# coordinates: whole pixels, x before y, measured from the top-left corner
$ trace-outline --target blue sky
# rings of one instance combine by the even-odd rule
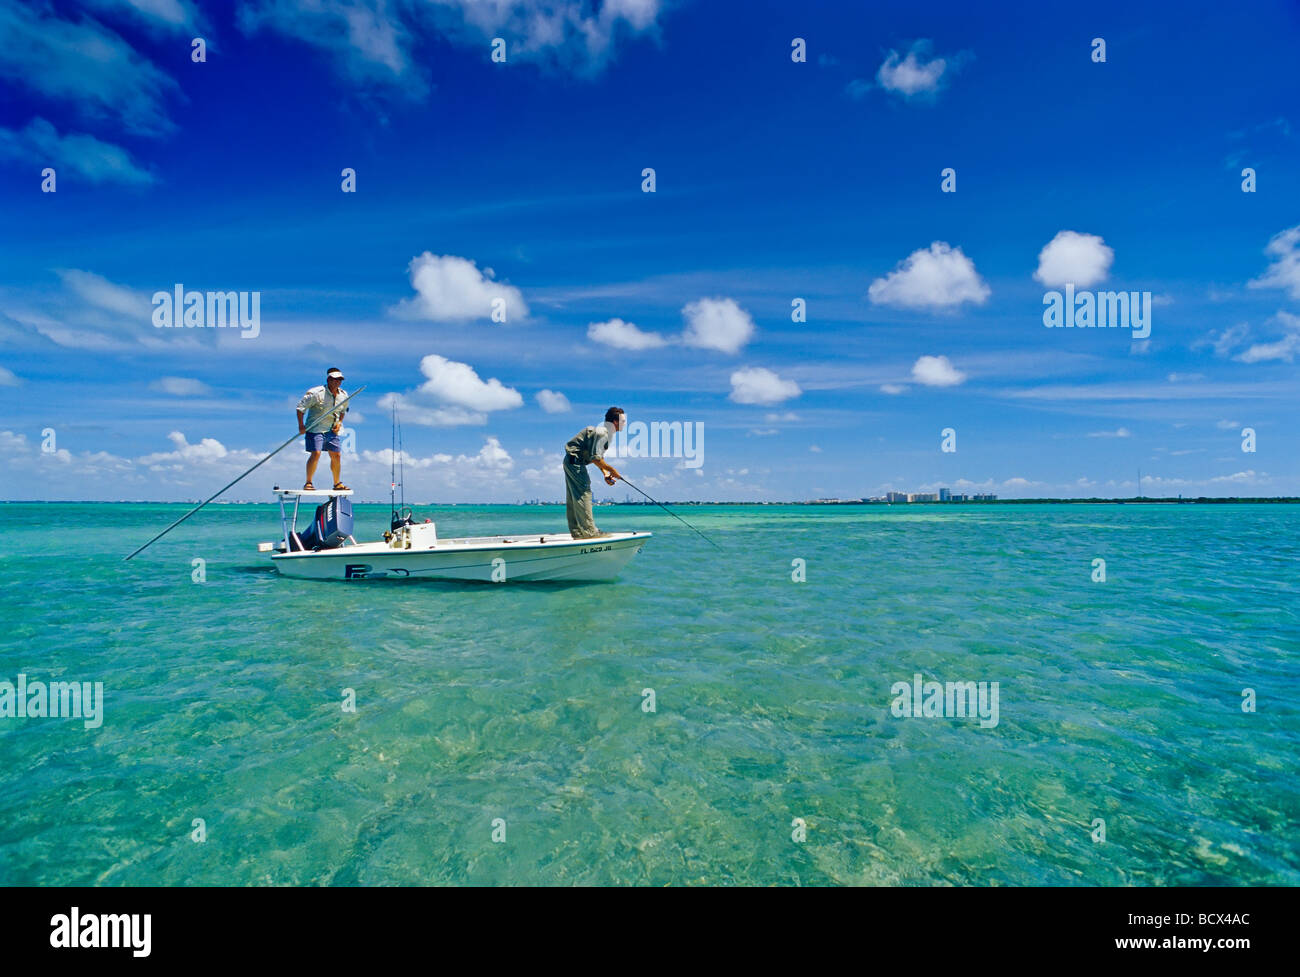
[[[0,426],[1,499],[173,499],[205,495],[293,433],[293,402],[333,364],[367,389],[351,419],[358,453],[345,461],[345,478],[367,498],[387,495],[391,404],[401,404],[411,498],[449,502],[563,498],[558,456],[565,440],[617,403],[636,421],[704,424],[704,465],[650,457],[620,462],[632,479],[664,499],[805,499],[953,488],[1008,497],[1133,495],[1139,468],[1147,495],[1298,495],[1296,358],[1300,353],[1300,116],[1295,80],[1300,8],[1291,3],[1090,4],[1085,12],[1033,3],[1003,5],[996,16],[967,4],[810,4],[546,0],[236,1],[96,0],[79,3],[0,3],[0,387],[8,406]],[[1134,341],[1131,329],[1045,329],[1043,296],[1068,280],[1085,289],[1152,293],[1150,337]],[[260,292],[260,331],[154,328],[151,297],[180,283],[190,290]],[[230,494],[251,499],[302,477],[297,444]],[[356,193],[341,192],[343,168],[356,170]],[[491,321],[490,299],[504,300],[507,322]],[[956,193],[941,192],[941,171],[955,169]],[[956,452],[940,450],[944,428],[956,430]],[[806,322],[791,321],[793,299],[806,300]],[[207,61],[192,60],[193,38],[205,39]],[[806,41],[806,62],[791,60],[793,39]],[[642,192],[644,168],[655,169],[655,193]],[[1244,168],[1255,170],[1256,192],[1242,192]],[[41,192],[46,167],[55,170],[56,192]]]

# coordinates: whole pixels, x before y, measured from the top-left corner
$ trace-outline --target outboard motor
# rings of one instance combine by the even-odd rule
[[[299,535],[303,548],[309,550],[331,549],[342,545],[353,533],[353,515],[350,500],[343,496],[331,497],[326,503],[317,507],[311,524]]]

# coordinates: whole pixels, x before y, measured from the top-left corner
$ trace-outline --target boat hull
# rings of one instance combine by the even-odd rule
[[[429,548],[395,549],[384,543],[361,544],[314,552],[276,553],[271,558],[280,574],[293,578],[323,580],[432,579],[488,582],[549,581],[605,581],[614,579],[653,534],[647,533],[615,533],[601,538],[577,540],[565,535],[494,537],[442,541]]]

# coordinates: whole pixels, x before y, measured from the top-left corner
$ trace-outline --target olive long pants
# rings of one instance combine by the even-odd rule
[[[591,483],[586,466],[570,462],[567,458],[563,464],[566,487],[566,513],[569,531],[573,539],[597,537],[600,533],[595,524],[593,515]]]

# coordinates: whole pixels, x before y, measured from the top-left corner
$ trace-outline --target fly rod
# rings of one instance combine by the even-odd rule
[[[151,539],[123,559],[128,561],[169,532],[273,457],[299,437],[302,433],[296,433],[281,445],[204,501],[190,510]],[[366,388],[363,386],[323,414],[322,417],[326,417],[336,412]]]
[[[722,547],[693,526],[662,503],[654,499],[638,487],[620,475],[620,479],[646,498],[646,499],[662,508],[676,519],[681,522],[711,545],[722,551]]]

